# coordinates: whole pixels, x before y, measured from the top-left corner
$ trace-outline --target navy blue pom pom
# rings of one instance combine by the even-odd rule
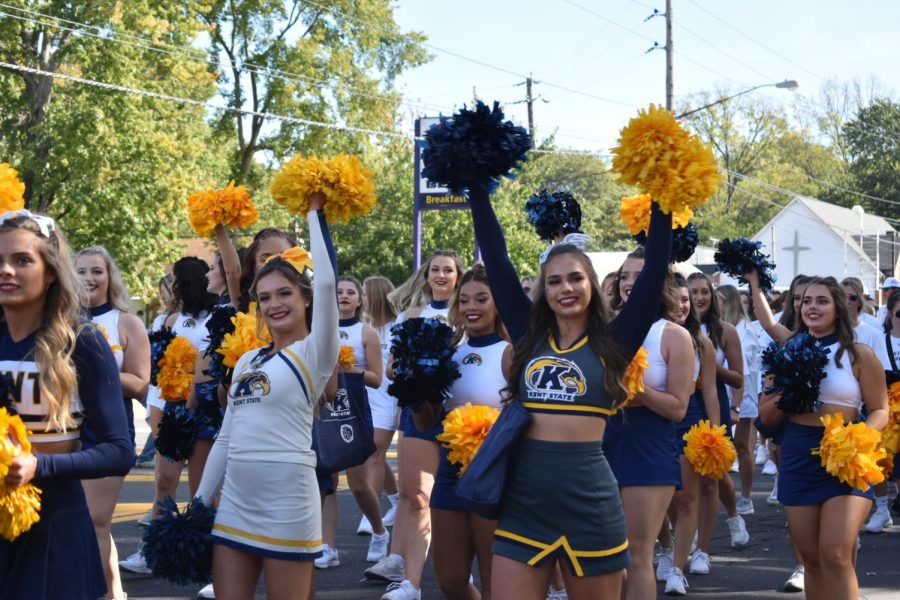
[[[224,408],[220,405],[218,393],[219,384],[219,380],[211,380],[194,384],[195,394],[197,401],[197,408],[193,411],[197,426],[197,431],[219,432],[224,418]]]
[[[769,256],[762,253],[761,249],[763,245],[761,241],[753,241],[746,238],[725,238],[719,242],[714,258],[717,265],[720,270],[738,279],[740,283],[745,284],[749,282],[742,276],[754,268],[758,274],[760,287],[765,293],[771,290],[777,278],[774,272],[775,264],[768,260]]]
[[[172,329],[167,327],[163,327],[159,330],[148,333],[151,349],[151,362],[150,383],[155,386],[157,385],[157,377],[159,370],[159,361],[163,356],[169,344],[176,336]]]
[[[699,243],[699,236],[695,227],[692,223],[688,223],[685,227],[679,227],[673,230],[670,260],[671,263],[683,262],[688,260],[693,255],[696,248]],[[646,244],[647,236],[645,230],[631,237],[642,246]]]
[[[143,545],[141,551],[154,577],[158,577],[179,585],[200,584],[209,583],[212,569],[212,543],[211,534],[216,512],[214,508],[205,505],[200,498],[193,499],[185,511],[181,512],[175,502],[170,496],[158,503],[156,510],[156,517],[146,529],[143,536]]]
[[[167,403],[166,407],[159,425],[158,435],[155,440],[155,447],[160,454],[167,459],[174,462],[189,459],[195,439],[195,433],[197,424],[194,411],[189,409],[183,404]]]
[[[828,363],[829,349],[825,348],[813,337],[805,333],[800,333],[795,335],[782,346],[772,342],[762,354],[762,364],[766,373],[774,375],[774,380],[767,393],[781,392],[782,396],[777,403],[778,408],[783,412],[790,415],[799,415],[814,412],[821,403],[818,399],[821,381],[827,376],[824,370]]]
[[[449,389],[453,382],[460,377],[459,366],[453,359],[454,349],[452,342],[454,336],[453,331],[449,326],[437,319],[431,318],[413,318],[393,326],[391,330],[392,338],[391,354],[394,360],[393,366],[394,378],[388,389],[388,393],[396,397],[400,406],[416,408],[425,402],[440,403],[449,397]]]
[[[237,310],[229,304],[215,306],[205,325],[209,333],[209,344],[203,355],[211,358],[206,371],[207,375],[217,380],[223,380],[228,369],[223,362],[225,356],[215,351],[221,347],[225,335],[235,332],[235,326],[231,319],[236,315]]]
[[[491,108],[478,100],[473,111],[464,107],[452,117],[443,117],[425,133],[422,155],[424,167],[421,175],[431,181],[446,186],[454,193],[464,193],[466,189],[479,185],[486,185],[490,194],[499,184],[499,178],[504,176],[511,177],[510,171],[527,159],[526,153],[531,147],[531,138],[524,128],[504,120],[504,114],[496,101]]]
[[[533,225],[536,232],[541,239],[551,243],[561,234],[580,232],[582,213],[580,206],[572,194],[563,191],[550,193],[542,189],[538,194],[533,195],[526,203],[524,208],[527,214],[527,221]]]

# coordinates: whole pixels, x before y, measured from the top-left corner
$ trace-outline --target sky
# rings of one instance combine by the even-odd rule
[[[482,101],[499,100],[511,120],[527,125],[526,104],[523,82],[529,73],[533,74],[535,123],[539,140],[555,133],[558,147],[605,153],[614,145],[620,128],[643,106],[665,103],[665,53],[662,49],[647,52],[655,43],[665,46],[665,19],[660,16],[646,20],[655,10],[665,11],[665,0],[397,0],[394,16],[402,29],[424,32],[433,61],[406,73],[399,81],[409,116],[448,114],[473,98],[473,88]],[[900,88],[900,3],[896,0],[870,0],[851,2],[844,0],[673,0],[674,82],[676,108],[689,101],[692,94],[726,88],[733,94],[757,85],[792,79],[800,84],[794,92],[769,87],[752,93],[776,105],[790,106],[802,96],[814,99],[826,81],[877,80],[895,99]]]

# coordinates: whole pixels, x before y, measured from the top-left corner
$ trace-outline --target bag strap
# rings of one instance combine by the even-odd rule
[[[890,332],[885,332],[885,341],[887,354],[893,371],[898,371],[898,369],[893,350]]]

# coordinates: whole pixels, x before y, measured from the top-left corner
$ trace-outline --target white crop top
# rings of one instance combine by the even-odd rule
[[[174,322],[172,328],[175,335],[186,337],[199,352],[201,356],[204,354],[209,344],[209,332],[206,327],[206,323],[210,317],[210,313],[204,311],[198,318],[184,313],[179,313]]]
[[[340,341],[340,345],[347,345],[353,348],[355,360],[354,366],[364,370],[368,368],[366,355],[363,340],[363,334],[364,324],[354,318],[341,321],[338,329]]]
[[[100,327],[110,346],[116,361],[120,373],[123,366],[124,357],[124,353],[119,334],[118,325],[121,311],[113,308],[99,314],[92,315],[92,322]]]
[[[836,342],[826,347],[830,350],[828,363],[825,368],[826,378],[820,383],[820,391],[818,400],[823,403],[857,409],[862,405],[862,398],[860,385],[853,372],[849,352],[844,352],[841,357],[842,368],[838,368],[835,362],[835,356],[839,348],[839,343]]]
[[[643,345],[646,349],[648,353],[648,366],[643,375],[644,385],[659,391],[667,392],[667,374],[668,370],[667,365],[661,353],[662,336],[666,326],[667,321],[661,317],[653,324],[644,340]]]
[[[725,361],[725,354],[723,349],[720,347],[715,349],[715,359],[717,365],[724,365]],[[701,330],[704,335],[708,337],[708,331],[706,323],[701,323]]]
[[[500,409],[502,401],[501,392],[507,383],[502,370],[502,358],[508,343],[496,334],[491,334],[470,339],[458,346],[453,358],[459,365],[461,377],[454,382],[451,389],[451,398],[445,402],[445,409],[449,411],[466,404],[491,406]]]

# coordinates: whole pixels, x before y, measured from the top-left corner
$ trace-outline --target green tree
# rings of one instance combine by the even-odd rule
[[[396,77],[407,69],[424,63],[428,58],[421,44],[425,36],[415,32],[401,32],[394,19],[390,0],[333,0],[323,3],[301,0],[217,0],[200,13],[209,33],[211,54],[221,58],[224,66],[219,82],[219,93],[229,107],[258,114],[223,113],[216,125],[218,132],[237,140],[230,166],[232,179],[255,186],[266,182],[266,170],[253,160],[263,158],[277,163],[299,149],[308,154],[332,154],[339,151],[361,152],[368,144],[369,137],[288,121],[272,124],[261,113],[275,113],[313,120],[378,130],[393,127],[400,98],[393,87]]]
[[[119,263],[134,294],[152,291],[152,280],[162,271],[161,263],[172,258],[177,251],[172,224],[183,219],[183,203],[188,193],[220,178],[210,174],[222,169],[219,146],[211,144],[203,109],[8,69],[0,69],[0,154],[19,169],[26,184],[27,207],[56,216],[75,249],[97,243],[106,244]],[[6,62],[78,77],[206,101],[215,93],[214,75],[204,62],[191,61],[176,53],[165,54],[112,41],[118,33],[125,32],[189,50],[198,25],[189,14],[193,6],[151,0],[128,2],[17,2],[23,10],[38,10],[52,17],[36,17],[33,13],[19,12],[23,18],[0,20],[0,54]],[[51,16],[88,24],[101,29],[62,24]]]
[[[880,99],[859,110],[856,118],[846,124],[843,129],[851,161],[850,168],[854,189],[872,196],[884,199],[899,204],[891,204],[863,199],[853,195],[853,201],[876,213],[895,218],[900,218],[898,207],[900,203],[900,104],[889,99]]]

